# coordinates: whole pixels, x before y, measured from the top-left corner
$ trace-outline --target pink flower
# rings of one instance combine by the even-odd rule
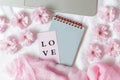
[[[108,6],[104,7],[100,9],[98,14],[101,19],[106,22],[111,22],[115,20],[118,15],[118,12],[116,8],[111,6]]]
[[[113,30],[118,34],[120,34],[120,19],[119,19],[115,20],[115,21],[113,25]]]
[[[46,8],[44,7],[40,7],[38,8],[33,12],[32,19],[37,22],[43,24],[45,24],[49,22],[50,16],[50,11]]]
[[[91,46],[90,44],[87,52],[88,52],[87,58],[88,56],[88,61],[95,61],[96,59],[96,61],[100,60],[103,56],[103,50],[101,45],[97,44],[91,44]]]
[[[18,41],[17,39],[12,37],[10,37],[6,38],[6,39],[1,41],[0,44],[0,48],[3,52],[8,53],[15,53],[19,50],[19,46]]]
[[[0,17],[0,32],[2,33],[6,31],[8,24],[7,26],[8,23],[6,18],[1,16]]]
[[[112,66],[108,64],[104,63],[98,63],[91,65],[88,69],[87,74],[89,79],[87,80],[120,80],[120,68],[117,66]]]
[[[94,34],[98,40],[102,41],[107,40],[110,36],[111,35],[109,29],[106,25],[100,24],[99,24],[95,26],[94,29],[95,30]]]
[[[29,17],[26,13],[22,12],[21,12],[17,14],[15,14],[15,15],[12,22],[13,25],[19,27],[20,29],[24,29],[28,27],[30,25],[31,21]]]
[[[32,44],[35,40],[34,34],[30,31],[29,30],[25,30],[21,33],[20,38],[20,43],[25,46],[28,46]]]
[[[111,40],[106,43],[105,48],[106,51],[105,52],[109,55],[115,57],[119,56],[120,54],[120,41],[113,39],[115,40]]]

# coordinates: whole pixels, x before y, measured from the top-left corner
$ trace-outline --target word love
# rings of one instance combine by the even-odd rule
[[[43,42],[43,40],[41,43],[43,48],[44,47],[50,46],[51,47],[55,45],[56,44],[54,40],[51,40],[47,43]],[[45,50],[41,52],[43,52],[46,57],[48,53],[51,53],[51,55],[56,55],[56,49],[52,49],[50,50]]]
[[[38,34],[39,44],[39,49],[40,53],[39,51],[40,55],[40,58],[49,60],[53,60],[59,63],[59,58],[58,45],[56,36],[56,32],[54,31],[49,31],[51,32],[46,32],[40,33]]]

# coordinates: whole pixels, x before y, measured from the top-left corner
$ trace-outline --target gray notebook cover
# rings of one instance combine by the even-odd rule
[[[84,28],[83,28],[81,23],[78,23],[76,22],[63,17],[56,15],[53,19],[51,26],[50,31],[56,31],[57,38],[58,42],[59,53],[60,57],[60,63],[67,65],[70,65],[70,67],[73,63],[77,54],[79,47],[80,42],[81,42],[84,31]]]

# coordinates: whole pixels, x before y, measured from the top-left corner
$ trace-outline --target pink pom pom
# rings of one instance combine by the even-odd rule
[[[9,37],[4,40],[0,41],[0,50],[1,50],[6,53],[16,53],[19,49],[20,48],[18,42],[19,41],[15,38],[13,37]]]
[[[110,30],[109,32],[109,27],[105,25],[101,24],[97,24],[94,28],[95,31],[94,34],[97,39],[97,40],[104,41],[108,39],[111,35]]]
[[[31,57],[27,55],[22,55],[24,56],[19,57],[12,62],[11,65],[10,64],[7,68],[7,71],[9,75],[15,78],[15,80],[88,80],[87,77],[86,72],[84,71],[80,71],[77,69],[73,67],[72,69],[72,67],[68,67],[63,65],[57,64],[51,61],[42,60],[40,59]]]
[[[1,33],[5,32],[8,26],[8,22],[7,18],[0,16],[0,31]]]
[[[89,62],[93,61],[97,61],[101,59],[103,56],[103,52],[104,52],[101,45],[97,44],[91,44],[89,47],[87,53],[88,51],[88,56],[87,54],[88,60]]]
[[[20,37],[19,37],[21,45],[25,46],[29,46],[35,41],[35,37],[33,33],[32,32],[28,30],[24,30],[20,35]]]
[[[50,16],[50,12],[47,8],[43,7],[41,7],[37,8],[33,13],[32,18],[35,22],[37,22],[41,24],[45,24],[49,22]]]
[[[24,12],[19,12],[21,13],[15,14],[15,15],[12,22],[13,25],[19,27],[20,29],[24,29],[28,27],[30,25],[31,21],[28,15]]]
[[[120,54],[120,41],[113,39],[115,40],[111,40],[106,43],[105,48],[105,52],[109,55],[115,57],[119,56]]]
[[[111,6],[107,6],[105,7],[104,7],[100,9],[98,14],[101,19],[105,22],[110,22],[114,21],[117,17],[118,16],[118,12],[116,8]]]
[[[113,29],[119,36],[120,34],[120,19],[119,19],[115,20],[115,21],[113,25]]]

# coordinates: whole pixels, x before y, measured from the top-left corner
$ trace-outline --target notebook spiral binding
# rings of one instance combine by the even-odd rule
[[[78,28],[82,29],[82,24],[78,22],[68,19],[58,15],[57,14],[54,18],[54,20],[55,20],[65,23],[69,25],[71,25]]]

